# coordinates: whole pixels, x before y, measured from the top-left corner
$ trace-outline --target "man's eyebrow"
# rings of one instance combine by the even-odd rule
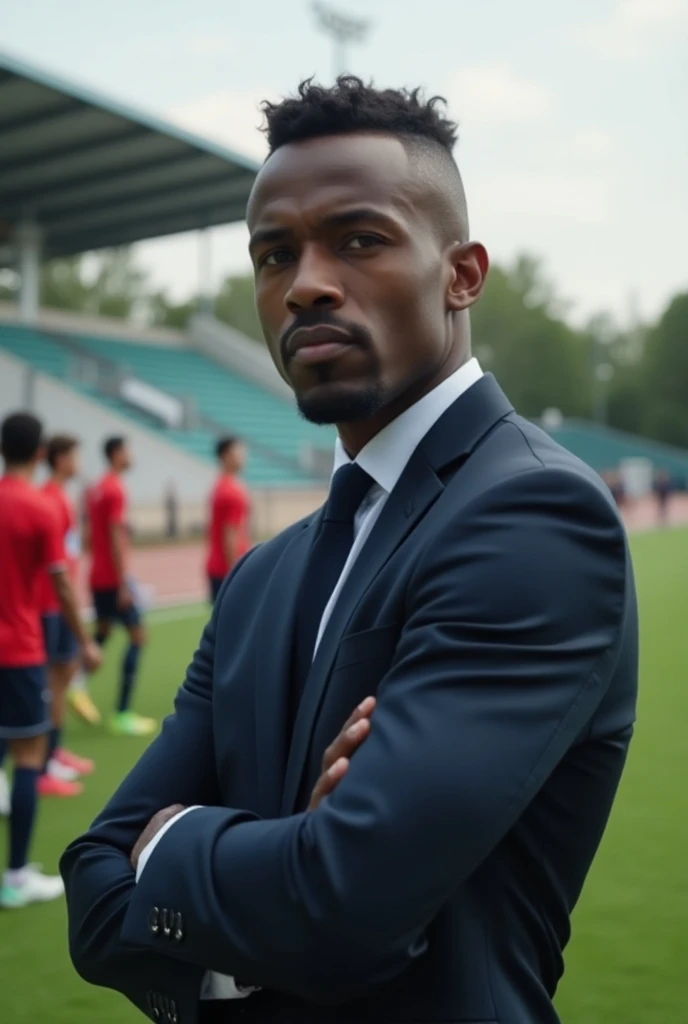
[[[332,213],[322,218],[321,223],[325,226],[344,226],[364,222],[372,222],[389,226],[393,223],[393,219],[379,210],[372,207],[358,207],[355,208]],[[252,233],[249,243],[249,251],[260,245],[282,241],[288,238],[291,234],[291,229],[281,226],[258,228]]]
[[[373,207],[358,207],[333,213],[323,218],[323,223],[327,225],[342,226],[358,223],[362,221],[372,222],[389,225],[393,223],[393,219],[381,211]]]
[[[252,249],[258,245],[282,240],[288,237],[290,232],[287,228],[283,227],[268,228],[258,229],[251,234],[249,245],[249,249]]]

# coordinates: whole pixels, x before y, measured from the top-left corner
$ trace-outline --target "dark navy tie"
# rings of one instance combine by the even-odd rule
[[[333,476],[319,532],[312,545],[303,578],[297,607],[293,688],[295,704],[297,707],[310,670],[322,615],[339,579],[354,541],[354,517],[364,498],[374,481],[360,466],[353,462],[340,467]]]

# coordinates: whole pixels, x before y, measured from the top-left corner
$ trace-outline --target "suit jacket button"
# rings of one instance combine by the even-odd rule
[[[160,912],[158,907],[153,907],[150,912],[148,918],[148,926],[149,930],[153,935],[158,934],[160,927]]]
[[[173,912],[168,910],[166,907],[161,912],[161,922],[164,935],[169,938],[171,934],[171,921],[173,917]]]
[[[179,911],[175,916],[174,921],[174,938],[177,942],[181,942],[184,936],[184,928],[182,915]]]

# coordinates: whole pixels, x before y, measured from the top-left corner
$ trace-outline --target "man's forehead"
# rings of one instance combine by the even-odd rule
[[[286,145],[271,156],[259,173],[249,201],[247,218],[250,226],[262,215],[286,202],[299,204],[329,197],[334,202],[379,201],[384,198],[389,202],[391,196],[402,187],[410,172],[409,160],[401,141],[391,136],[370,133],[322,138]]]

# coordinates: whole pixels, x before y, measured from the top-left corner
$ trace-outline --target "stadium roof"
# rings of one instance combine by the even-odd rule
[[[44,233],[44,254],[48,257],[73,254],[243,220],[247,198],[259,165],[237,153],[36,69],[0,52],[0,243],[9,240],[15,226],[26,218],[38,222]]]

